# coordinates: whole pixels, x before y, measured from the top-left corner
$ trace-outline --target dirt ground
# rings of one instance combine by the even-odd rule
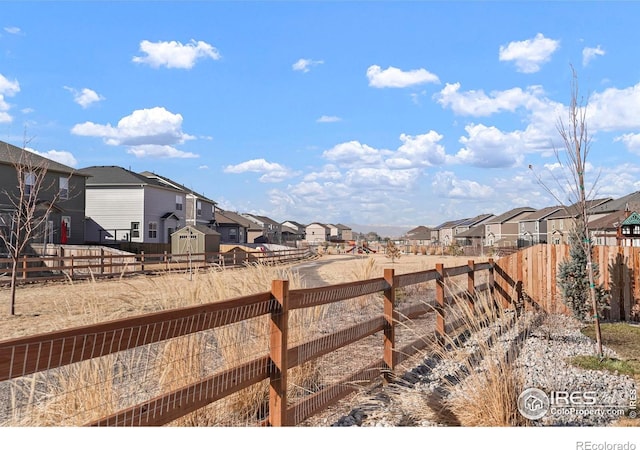
[[[0,287],[0,341],[23,336],[48,332],[61,329],[141,314],[170,307],[182,306],[179,299],[167,299],[170,295],[178,296],[180,284],[187,283],[188,277],[185,273],[165,273],[157,275],[139,275],[123,278],[73,282],[48,282],[18,286],[16,300],[16,316],[9,315],[10,292],[8,287]],[[303,287],[312,287],[353,281],[358,279],[382,277],[385,268],[394,268],[396,274],[400,274],[433,269],[436,263],[442,263],[447,267],[466,265],[469,258],[465,257],[414,255],[405,254],[393,262],[384,255],[324,255],[316,259],[297,263],[290,266],[292,272],[299,274]],[[239,285],[252,283],[238,273],[233,277]],[[242,286],[238,286],[228,298],[243,294]],[[476,258],[476,263],[487,260]],[[238,272],[246,269],[231,269]]]

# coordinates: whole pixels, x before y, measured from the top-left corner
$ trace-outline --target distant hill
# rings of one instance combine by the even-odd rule
[[[388,237],[393,238],[398,238],[403,235],[408,231],[416,227],[416,225],[400,226],[374,225],[350,224],[345,224],[348,226],[355,232],[361,233],[374,232],[378,234],[382,238]]]

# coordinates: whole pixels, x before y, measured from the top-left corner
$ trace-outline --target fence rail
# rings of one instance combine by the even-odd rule
[[[109,277],[172,270],[197,270],[208,267],[240,267],[249,263],[273,264],[303,259],[311,256],[309,249],[298,249],[262,252],[215,252],[184,254],[159,253],[155,254],[110,254],[101,249],[98,254],[59,256],[25,256],[20,258],[17,268],[18,283],[53,280]],[[0,285],[8,284],[12,261],[8,258],[3,258],[0,262]]]
[[[435,269],[411,274],[396,275],[393,269],[385,269],[383,278],[309,289],[290,290],[288,280],[273,280],[271,291],[219,302],[177,309],[0,342],[0,380],[10,380],[150,344],[178,338],[263,316],[268,318],[270,325],[268,353],[146,400],[85,424],[93,426],[124,426],[163,425],[257,383],[269,380],[269,403],[265,423],[274,426],[294,426],[338,401],[355,390],[354,382],[369,382],[382,375],[387,376],[403,361],[433,343],[443,343],[447,332],[457,326],[453,321],[446,328],[445,305],[457,299],[469,299],[471,294],[481,289],[493,290],[496,262],[477,264],[470,260],[466,266],[446,268],[438,263]],[[288,371],[303,364],[344,348],[382,331],[382,350],[378,357],[371,354],[367,365],[295,401],[289,399]],[[382,313],[352,325],[336,324],[338,330],[306,340],[289,348],[290,315],[301,310],[382,294]],[[399,346],[396,333],[400,325],[435,312],[435,331],[423,333],[411,342]],[[429,288],[436,300],[399,307],[395,292],[403,287],[435,280],[435,286]],[[486,272],[488,283],[476,284],[478,272]],[[465,274],[467,279],[458,281]]]

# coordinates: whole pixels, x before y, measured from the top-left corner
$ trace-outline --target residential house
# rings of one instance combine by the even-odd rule
[[[547,222],[547,242],[553,244],[569,244],[569,232],[574,228],[576,219],[580,216],[580,206],[577,202],[571,205],[563,207],[546,218]],[[592,209],[604,205],[613,200],[610,198],[601,198],[587,201],[587,209],[589,216]],[[612,211],[604,211],[601,209],[599,213],[592,218],[594,220],[607,214]]]
[[[296,246],[297,242],[301,241],[305,239],[305,232],[306,226],[290,219],[281,223],[282,229],[283,242]]]
[[[538,210],[532,213],[521,220],[519,226],[518,247],[525,247],[541,243],[547,243],[547,217],[562,209],[562,206],[550,206]]]
[[[454,230],[456,226],[470,219],[458,219],[456,220],[448,221],[436,227],[438,231],[438,244],[444,246],[448,246],[454,242]]]
[[[609,198],[608,200],[592,206],[589,209],[589,214],[590,222],[606,215],[617,211],[634,210],[640,203],[640,190],[616,199]]]
[[[255,224],[236,212],[227,211],[216,208],[215,216],[216,218],[216,230],[220,235],[220,242],[223,244],[244,244],[249,242],[250,236],[250,232],[257,233],[260,237],[262,234],[262,228],[253,228]]]
[[[412,246],[425,246],[430,245],[431,241],[431,229],[425,226],[418,226],[408,231],[403,237],[403,239],[407,245]]]
[[[625,213],[626,217],[619,226],[618,239],[618,245],[627,246],[640,247],[640,214],[627,210]]]
[[[316,222],[307,225],[305,232],[305,238],[308,244],[316,244],[326,242],[330,240],[330,228],[324,224]]]
[[[335,225],[338,229],[340,234],[343,241],[352,241],[353,239],[353,232],[351,228],[343,224],[339,223]]]
[[[619,242],[621,227],[622,222],[628,217],[629,213],[625,211],[616,211],[589,222],[589,230],[593,245],[607,245],[616,246]]]
[[[257,236],[249,243],[265,243],[282,244],[282,232],[280,223],[266,216],[246,213],[241,213],[242,216],[249,220],[262,229],[261,236]]]
[[[453,230],[453,235],[455,239],[461,233],[468,230],[473,227],[483,224],[495,216],[496,215],[489,213],[478,215],[472,218],[466,219],[456,224]]]
[[[182,205],[177,204],[176,206],[182,208],[185,212],[186,225],[202,225],[211,228],[215,228],[215,216],[216,202],[196,192],[189,188],[166,177],[147,171],[140,173],[145,177],[154,179],[161,183],[165,184],[181,191],[185,194],[186,204]],[[179,197],[176,197],[176,202],[179,202]]]
[[[81,170],[91,176],[86,181],[86,215],[92,219],[86,229],[87,240],[98,243],[127,241],[139,243],[171,243],[171,233],[186,225],[184,206],[186,202],[186,192],[159,181],[117,166],[92,166]]]
[[[43,213],[50,212],[43,222],[43,227],[32,234],[32,243],[79,244],[85,244],[85,231],[86,173],[10,144],[0,141],[0,230],[5,236],[10,236],[13,228],[17,204],[20,197],[17,166],[23,165],[22,175],[26,194],[37,185],[35,170],[45,168],[46,172],[35,199],[40,206],[39,210]],[[4,251],[0,243],[0,252]]]
[[[506,247],[517,247],[519,234],[519,222],[537,210],[530,207],[519,207],[506,212],[485,222],[485,242],[487,246]]]
[[[486,244],[485,241],[486,236],[485,227],[484,223],[481,223],[457,234],[455,238],[459,245],[465,247],[469,247],[473,249],[470,253],[479,254],[481,253]]]

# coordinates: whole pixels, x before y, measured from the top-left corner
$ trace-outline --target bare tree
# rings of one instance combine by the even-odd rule
[[[398,249],[393,241],[389,239],[387,242],[385,250],[385,255],[386,257],[391,259],[392,263],[395,263],[395,260],[400,258],[402,253],[401,253],[400,249]]]
[[[43,233],[47,226],[47,221],[60,195],[54,182],[47,177],[48,165],[48,160],[37,156],[26,150],[26,139],[22,151],[13,151],[7,143],[6,152],[15,169],[16,181],[16,188],[11,190],[4,188],[1,193],[3,201],[7,202],[8,209],[0,218],[0,243],[4,245],[11,261],[10,304],[10,314],[15,316],[15,306],[18,266],[21,258],[32,241]],[[46,202],[42,197],[47,191]]]
[[[577,217],[574,221],[574,230],[580,238],[586,260],[586,269],[589,287],[588,289],[595,329],[596,339],[596,352],[602,359],[603,355],[598,299],[592,255],[593,246],[589,229],[588,202],[597,184],[597,177],[588,194],[585,190],[585,174],[589,152],[591,147],[591,139],[587,124],[587,103],[579,94],[578,80],[575,68],[571,66],[572,75],[571,88],[571,96],[567,121],[559,118],[557,124],[557,130],[563,142],[566,157],[565,158],[566,170],[570,173],[566,181],[566,186],[562,186],[558,178],[554,178],[563,191],[568,190],[569,197],[573,199],[577,208]],[[556,195],[537,176],[538,182],[562,204]],[[561,165],[563,164],[559,150],[555,149],[556,158]]]

